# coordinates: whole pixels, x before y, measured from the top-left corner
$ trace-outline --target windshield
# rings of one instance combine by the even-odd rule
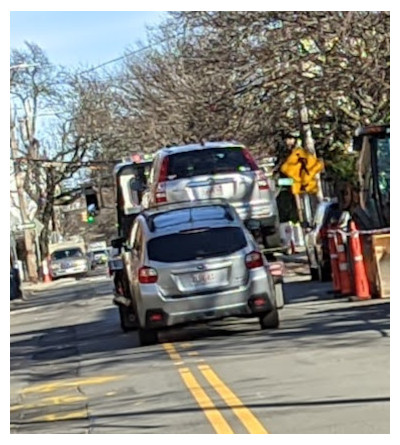
[[[148,255],[150,260],[168,263],[186,261],[216,256],[228,255],[237,251],[245,247],[247,243],[242,230],[236,227],[224,227],[222,228],[215,228],[195,229],[187,232],[179,233],[158,237],[151,240],[147,243]],[[179,249],[175,248],[179,245]]]
[[[54,252],[53,252],[51,256],[52,260],[58,260],[74,258],[75,259],[79,258],[83,258],[84,256],[80,248],[72,248],[70,249],[59,250]]]
[[[257,166],[250,154],[241,147],[230,147],[226,148],[213,148],[201,150],[197,150],[169,155],[167,179],[171,180],[201,175],[220,173],[245,172],[255,170]]]

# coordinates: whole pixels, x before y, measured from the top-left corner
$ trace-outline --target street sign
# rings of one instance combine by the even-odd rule
[[[281,167],[281,172],[293,180],[292,189],[293,194],[299,194],[304,192],[314,194],[318,193],[318,187],[315,178],[315,176],[323,170],[324,166],[323,162],[302,148],[297,146],[291,153]]]
[[[279,178],[278,181],[278,186],[291,186],[294,182],[295,181],[291,178]]]

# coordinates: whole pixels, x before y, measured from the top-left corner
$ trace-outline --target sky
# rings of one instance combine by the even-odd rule
[[[122,56],[127,49],[134,49],[138,40],[146,41],[146,25],[158,25],[167,13],[154,11],[10,11],[10,49],[25,49],[24,41],[35,43],[41,47],[48,57],[51,63],[70,67],[95,66]]]

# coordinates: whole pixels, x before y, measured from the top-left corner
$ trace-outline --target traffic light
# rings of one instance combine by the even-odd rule
[[[86,202],[86,222],[89,224],[93,224],[95,221],[95,217],[99,212],[99,205],[97,195],[93,188],[89,187],[84,189],[84,193]]]

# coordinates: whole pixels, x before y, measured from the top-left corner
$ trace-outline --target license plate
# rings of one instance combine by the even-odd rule
[[[223,196],[223,188],[221,184],[217,184],[211,187],[201,187],[197,189],[197,193],[198,199],[218,198]]]
[[[215,282],[216,278],[216,274],[213,272],[202,272],[200,273],[196,273],[192,275],[193,284],[196,285],[202,285],[211,283]]]

